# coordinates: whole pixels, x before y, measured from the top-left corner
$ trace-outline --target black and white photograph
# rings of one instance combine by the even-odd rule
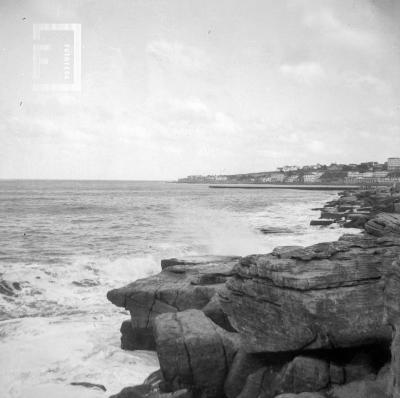
[[[0,398],[400,398],[400,0],[0,0]]]

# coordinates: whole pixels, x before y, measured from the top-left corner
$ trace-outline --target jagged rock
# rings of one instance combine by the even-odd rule
[[[256,255],[243,258],[235,269],[235,276],[227,282],[228,294],[221,297],[221,303],[224,310],[228,315],[232,325],[240,334],[244,345],[249,352],[273,352],[321,348],[344,347],[371,343],[383,340],[390,340],[391,332],[388,326],[383,325],[383,292],[382,271],[400,252],[400,241],[392,237],[378,238],[366,235],[346,235],[336,242],[319,244],[300,249],[288,250],[280,254]]]
[[[233,269],[239,258],[235,257],[211,256],[204,256],[200,257],[192,257],[183,260],[171,259],[162,261],[163,271],[159,274],[138,280],[124,287],[107,292],[107,298],[114,304],[130,311],[132,334],[126,323],[121,327],[123,346],[130,349],[154,349],[155,345],[152,329],[153,320],[158,315],[164,313],[182,311],[186,309],[205,309],[208,315],[217,323],[221,322],[220,326],[232,329],[226,317],[221,311],[219,304],[210,301],[216,293],[225,289],[224,285],[226,281],[233,273]]]
[[[400,234],[400,214],[388,213],[380,213],[375,217],[367,222],[365,226],[366,231],[371,234],[377,236],[382,236],[393,233],[394,234]]]
[[[216,325],[199,310],[187,310],[182,312],[162,314],[155,318],[154,325],[154,333],[161,370],[167,387],[174,391],[179,389],[186,388],[193,390],[195,397],[201,394],[201,398],[220,398],[223,394],[224,382],[235,353],[238,349],[239,341],[237,334],[228,332]]]

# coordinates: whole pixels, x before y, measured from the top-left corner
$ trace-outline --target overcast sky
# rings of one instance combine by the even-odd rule
[[[400,153],[400,1],[392,0],[221,0],[78,0],[0,0],[0,178],[137,179],[170,179],[191,174],[216,174],[272,170],[281,165],[382,160]],[[36,92],[32,90],[32,27],[34,23],[80,23],[82,28],[82,90],[76,93]]]

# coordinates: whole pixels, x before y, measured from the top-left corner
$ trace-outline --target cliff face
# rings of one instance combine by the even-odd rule
[[[336,398],[392,397],[400,398],[400,248],[400,214],[395,213],[400,196],[380,192],[362,192],[338,201],[335,206],[345,206],[351,202],[352,206],[369,207],[363,223],[365,231],[358,235],[344,235],[338,242],[323,243],[307,247],[277,247],[272,253],[245,257],[211,257],[182,260],[163,260],[161,273],[109,292],[108,297],[114,304],[127,308],[131,314],[131,320],[123,325],[122,343],[125,348],[138,349],[156,348],[159,357],[161,370],[159,385],[154,389],[146,387],[140,395],[125,395],[119,397],[162,397],[173,396],[211,398],[256,398],[293,397],[295,393],[304,398],[329,396]]]

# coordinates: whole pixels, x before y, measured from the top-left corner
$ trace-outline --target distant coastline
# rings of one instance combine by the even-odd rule
[[[354,190],[361,189],[361,186],[357,185],[353,185],[319,184],[242,184],[236,183],[238,184],[213,184],[209,185],[209,188],[220,189],[287,189],[310,190],[330,190],[334,191],[339,190]]]
[[[314,165],[298,166],[290,165],[278,167],[276,171],[268,171],[240,174],[208,175],[190,175],[184,178],[177,179],[179,183],[224,184],[265,184],[306,186],[311,185],[321,185],[326,186],[335,185],[344,186],[344,190],[349,185],[356,187],[364,187],[368,189],[372,187],[385,186],[400,182],[400,158],[391,157],[384,163],[380,163],[371,161],[358,164],[339,164],[333,163],[329,165],[316,164]]]

